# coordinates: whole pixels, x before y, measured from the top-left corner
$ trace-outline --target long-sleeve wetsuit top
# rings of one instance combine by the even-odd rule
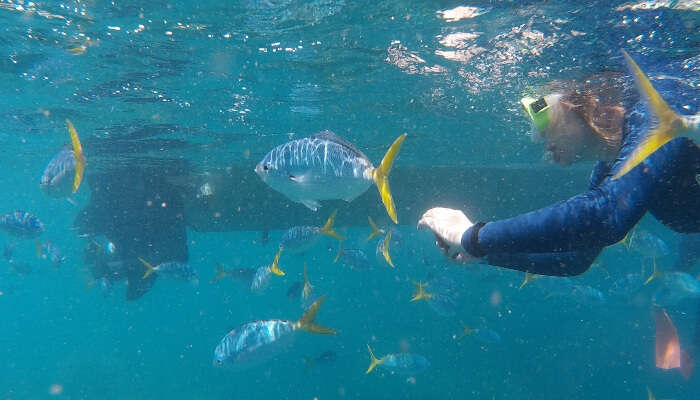
[[[667,143],[628,173],[616,180],[611,177],[643,137],[655,126],[638,95],[626,96],[624,103],[626,113],[623,128],[623,144],[615,162],[598,162],[592,174],[589,190],[573,197],[544,208],[511,218],[487,223],[473,236],[476,225],[467,230],[462,236],[462,245],[469,254],[478,257],[485,257],[489,264],[545,275],[575,275],[585,272],[603,248],[620,241],[647,211],[668,227],[678,232],[687,233],[700,233],[700,149],[696,143],[686,137],[677,138]],[[696,114],[700,105],[700,92],[686,81],[666,76],[661,79],[651,79],[653,84],[672,109],[682,114]]]

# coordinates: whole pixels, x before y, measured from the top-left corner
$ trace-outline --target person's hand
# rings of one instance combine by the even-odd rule
[[[419,229],[426,227],[433,231],[436,240],[436,244],[448,257],[464,263],[468,262],[473,259],[461,246],[461,238],[465,231],[470,228],[473,224],[462,211],[440,207],[436,207],[426,211],[420,219],[417,225]]]

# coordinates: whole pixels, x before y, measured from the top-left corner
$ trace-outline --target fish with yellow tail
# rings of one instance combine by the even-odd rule
[[[405,133],[398,137],[392,144],[378,167],[374,167],[367,157],[350,143],[332,132],[327,130],[302,139],[293,140],[272,149],[256,167],[255,171],[268,186],[284,195],[291,200],[303,204],[315,212],[320,206],[319,201],[339,199],[349,202],[365,192],[374,182],[377,186],[380,196],[388,214],[394,223],[398,223],[395,206],[390,191],[388,178],[394,161],[405,138]]]
[[[76,129],[70,121],[66,120],[67,127],[71,140],[71,145],[67,145],[62,149],[52,158],[43,171],[40,182],[40,187],[44,192],[53,197],[67,197],[76,192],[81,184],[86,162],[78,135]]]
[[[303,270],[303,279],[304,277],[303,286],[301,292],[301,300],[302,308],[306,308],[311,304],[315,297],[314,290],[314,286],[310,284],[308,277],[307,270],[307,265],[304,261]]]
[[[250,322],[244,324],[234,329],[224,336],[214,350],[213,365],[218,366],[226,366],[241,370],[263,363],[287,349],[296,333],[300,331],[324,335],[332,335],[338,332],[315,322],[316,316],[326,296],[324,295],[312,304],[298,321],[292,321],[275,319]]]
[[[426,301],[432,310],[441,316],[450,317],[456,315],[457,304],[453,285],[453,281],[449,278],[442,276],[438,276],[430,279],[427,283],[413,281],[415,288],[410,302],[414,302],[422,300]],[[430,287],[429,291],[425,289]]]
[[[382,255],[385,261],[393,268],[395,267],[391,257],[389,249],[392,235],[393,231],[391,229],[384,237],[383,241],[379,242],[377,248],[377,253]]]
[[[430,365],[429,361],[421,355],[409,353],[401,353],[389,354],[379,358],[375,356],[369,344],[367,346],[370,357],[370,364],[365,374],[368,374],[377,367],[383,368],[393,373],[401,375],[414,375],[425,371]]]
[[[335,210],[322,227],[312,226],[296,226],[289,229],[285,232],[280,243],[279,248],[292,253],[300,253],[308,250],[314,246],[318,241],[321,235],[329,236],[342,241],[347,239],[336,232],[333,228],[334,221],[337,214],[337,210]]]
[[[197,283],[198,277],[197,271],[188,264],[176,262],[166,262],[154,266],[139,256],[138,260],[146,267],[146,271],[141,279],[147,279],[151,274],[156,273],[160,276],[190,281]]]
[[[365,240],[368,242],[375,237],[384,233],[385,233],[385,230],[383,229],[378,228],[374,221],[373,220],[370,216],[368,216],[368,220],[372,231]]]
[[[700,115],[688,116],[682,116],[672,110],[659,94],[641,69],[626,51],[622,50],[623,55],[631,71],[641,95],[646,99],[650,110],[658,122],[658,126],[652,131],[647,133],[641,142],[632,152],[628,158],[614,174],[613,179],[617,179],[623,176],[639,164],[650,155],[671,140],[677,137],[686,136],[700,143]]]

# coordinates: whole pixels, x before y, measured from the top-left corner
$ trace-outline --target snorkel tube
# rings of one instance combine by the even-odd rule
[[[537,100],[530,97],[524,97],[519,101],[527,114],[533,122],[537,130],[541,132],[545,130],[549,124],[549,117],[548,115],[549,105],[543,96]]]

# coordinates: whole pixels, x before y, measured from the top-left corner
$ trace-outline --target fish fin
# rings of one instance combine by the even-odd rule
[[[315,320],[316,315],[327,295],[324,295],[312,303],[300,319],[296,324],[297,328],[310,333],[321,334],[326,335],[337,334],[337,331],[316,323]]]
[[[35,242],[36,248],[35,246],[36,252],[36,256],[37,258],[41,258],[43,250],[42,243],[37,239]]]
[[[302,292],[302,297],[304,300],[308,299],[311,293],[312,286],[309,282],[307,272],[307,264],[308,263],[304,262],[303,270],[304,284]]]
[[[83,176],[86,163],[86,160],[83,154],[82,147],[76,130],[70,120],[66,119],[67,127],[70,135],[73,151],[75,162],[75,170],[74,181],[72,189],[72,193],[76,193],[80,186]]]
[[[321,233],[334,238],[338,239],[339,241],[346,240],[346,238],[337,233],[333,228],[333,224],[337,213],[337,209],[333,211],[333,212],[324,225],[320,230]]]
[[[310,359],[306,357],[302,357],[303,360],[305,365],[305,371],[307,371],[312,367],[312,363],[311,359]]]
[[[391,240],[392,232],[393,231],[389,231],[385,237],[381,247],[382,254],[387,263],[393,268],[395,267],[391,258],[389,251],[389,245]]]
[[[625,246],[628,250],[631,248],[632,242],[635,236],[636,231],[632,229],[633,230],[628,231],[626,235],[624,237],[619,243],[621,243],[625,245]]]
[[[369,344],[367,344],[368,352],[369,350],[370,360],[370,364],[367,370],[366,369],[366,374],[368,374],[375,368],[379,365],[383,363],[384,359],[385,358],[377,359],[372,350]]]
[[[286,274],[279,267],[279,259],[281,255],[282,251],[281,247],[277,253],[273,261],[272,265],[269,266],[270,271],[274,274],[279,276],[283,276]]]
[[[388,214],[394,223],[398,224],[398,222],[395,207],[390,191],[388,178],[394,161],[407,134],[405,133],[397,138],[390,147],[378,167],[373,170],[372,175],[378,189],[380,196]]]
[[[694,369],[695,363],[693,356],[685,351],[681,349],[680,354],[681,352],[681,361],[680,372],[686,381],[689,380],[692,375]]]
[[[227,276],[227,272],[223,269],[221,265],[217,261],[216,266],[217,273],[216,276],[209,282],[212,283],[213,283]]]
[[[413,284],[416,286],[416,289],[413,296],[410,301],[411,302],[430,299],[434,295],[425,291],[425,287],[422,282],[415,282],[414,280]]]
[[[651,276],[644,282],[644,286],[650,283],[657,278],[663,276],[663,272],[661,272],[658,268],[656,263],[656,259],[654,257],[653,262],[653,272]]]
[[[474,331],[467,326],[463,321],[460,321],[461,324],[463,329],[463,333],[461,335],[458,340],[460,340],[465,337],[472,334]]]
[[[143,263],[146,268],[146,271],[142,277],[142,279],[146,279],[147,278],[155,271],[155,267],[154,266],[143,259],[139,257],[138,260],[142,263]]]
[[[289,175],[289,179],[294,182],[297,183],[303,183],[305,180],[305,175],[301,175],[297,176],[293,175]]]
[[[321,207],[320,203],[318,201],[310,199],[306,199],[298,201],[301,203],[308,208],[313,211],[317,211],[319,207]]]
[[[646,387],[648,395],[648,400],[656,400],[656,398],[655,396],[649,387],[648,386]]]
[[[658,126],[652,131],[647,133],[642,142],[638,144],[627,159],[614,175],[613,179],[618,179],[635,167],[659,148],[672,139],[692,129],[697,129],[697,125],[689,118],[682,117],[672,110],[659,94],[641,69],[626,51],[622,50],[625,60],[634,77],[639,92],[646,99],[650,112],[655,116],[658,121]]]
[[[340,258],[343,252],[342,249],[342,242],[344,241],[339,240],[338,251],[336,256],[333,261],[333,263],[337,263],[337,262]],[[699,274],[699,278],[700,280],[700,276]]]
[[[525,272],[525,277],[523,281],[519,287],[519,291],[520,290],[527,285],[533,281],[539,278],[539,276],[528,272]]]
[[[377,227],[375,223],[370,216],[368,216],[368,220],[372,231],[368,236],[366,240],[366,242],[370,241],[374,237],[384,233],[384,230]]]

